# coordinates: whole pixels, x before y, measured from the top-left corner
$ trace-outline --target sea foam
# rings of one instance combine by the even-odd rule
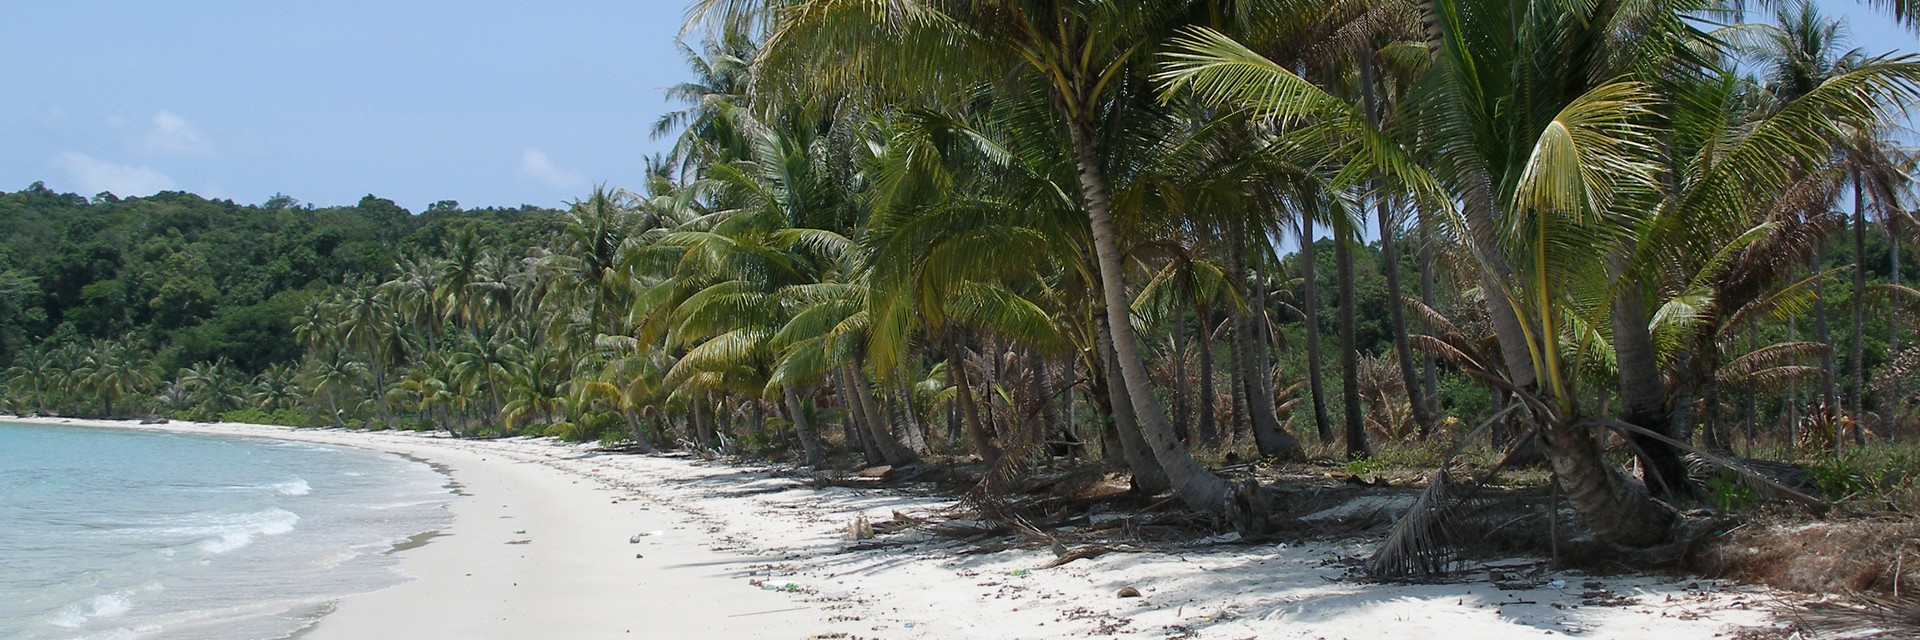
[[[281,509],[275,508],[262,511],[223,518],[226,522],[202,529],[209,537],[199,542],[197,547],[210,554],[222,554],[250,545],[258,535],[280,535],[293,531],[300,518],[297,514]]]
[[[311,487],[306,480],[299,478],[293,480],[274,484],[269,486],[277,493],[284,496],[305,496],[311,494]]]

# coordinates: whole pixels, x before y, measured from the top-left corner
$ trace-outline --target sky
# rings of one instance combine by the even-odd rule
[[[664,152],[669,143],[650,138],[650,124],[672,107],[660,92],[689,75],[675,46],[687,7],[683,0],[501,2],[490,0],[264,2],[253,0],[10,2],[0,36],[0,191],[19,190],[41,180],[56,191],[141,197],[160,190],[180,190],[255,204],[281,193],[318,206],[349,204],[368,194],[389,198],[416,212],[439,200],[455,200],[466,206],[560,206],[585,196],[594,185],[638,188],[647,155]],[[1920,39],[1848,0],[1817,0],[1848,19],[1857,47],[1869,52],[1920,51]]]
[[[10,3],[0,31],[0,191],[16,191],[41,180],[56,191],[143,197],[159,190],[182,190],[243,203],[261,203],[278,193],[321,206],[352,203],[369,194],[391,199],[416,212],[439,200],[458,200],[463,206],[560,206],[586,195],[596,185],[640,187],[645,157],[670,146],[649,136],[651,124],[670,107],[660,90],[688,77],[674,42],[683,22],[686,3],[676,0],[493,2],[328,0],[324,2],[66,0]]]

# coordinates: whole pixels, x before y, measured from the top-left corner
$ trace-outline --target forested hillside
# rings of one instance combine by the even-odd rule
[[[387,200],[369,195],[352,207],[315,207],[281,196],[259,205],[245,205],[178,192],[164,192],[140,199],[55,193],[38,183],[18,192],[0,194],[0,363],[11,366],[26,360],[40,361],[64,348],[73,351],[112,349],[138,361],[146,380],[171,380],[181,367],[218,362],[248,377],[274,364],[295,364],[305,353],[290,333],[295,319],[315,297],[346,282],[389,277],[400,254],[437,251],[448,237],[467,228],[502,246],[541,235],[555,212],[536,208],[464,210],[449,200],[416,215]],[[152,396],[160,387],[146,384],[133,395]]]

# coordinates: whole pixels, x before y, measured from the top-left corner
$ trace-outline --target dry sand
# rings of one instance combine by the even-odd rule
[[[1347,568],[1371,549],[1363,542],[1268,545],[1234,544],[1228,536],[1156,553],[1113,553],[1052,568],[1047,550],[982,553],[916,529],[855,544],[844,536],[856,516],[886,522],[896,511],[916,516],[938,515],[952,500],[894,490],[811,487],[771,470],[668,457],[617,455],[543,439],[464,441],[413,434],[174,423],[149,427],[171,431],[281,438],[361,447],[413,456],[441,466],[466,495],[453,502],[451,528],[417,548],[401,551],[400,571],[417,579],[383,591],[347,598],[302,637],[314,639],[405,638],[1300,638],[1304,639],[1713,638],[1772,621],[1769,606],[1784,597],[1765,590],[1704,580],[1547,574],[1532,588],[1505,590],[1483,580],[1439,585],[1378,585],[1351,580]],[[1144,597],[1117,598],[1123,588],[1137,589]]]

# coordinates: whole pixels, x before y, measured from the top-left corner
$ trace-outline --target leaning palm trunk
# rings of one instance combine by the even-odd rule
[[[1096,341],[1103,360],[1101,371],[1106,378],[1104,385],[1113,420],[1113,439],[1118,442],[1121,454],[1131,470],[1135,487],[1143,493],[1157,494],[1168,490],[1172,485],[1160,463],[1141,433],[1132,401],[1128,396],[1124,380],[1120,379],[1117,357],[1114,352],[1111,332],[1105,319],[1097,319],[1096,324]]]
[[[1399,268],[1399,255],[1396,249],[1396,230],[1386,198],[1378,198],[1378,213],[1382,259],[1388,294],[1389,319],[1391,324],[1393,345],[1413,417],[1423,438],[1430,434],[1434,426],[1435,418],[1426,400],[1422,380],[1416,372],[1404,309]]]
[[[793,424],[797,438],[801,445],[805,461],[808,466],[818,467],[823,460],[822,447],[819,439],[805,413],[801,393],[793,384],[789,383],[782,386],[782,395],[789,414],[789,420]]]
[[[637,448],[643,453],[652,453],[654,449],[646,436],[644,425],[635,411],[630,407],[626,407],[621,410],[627,423],[632,440]]]
[[[1097,144],[1086,122],[1069,121],[1069,127],[1096,256],[1105,309],[1117,363],[1142,437],[1167,477],[1176,496],[1192,510],[1227,516],[1232,510],[1232,486],[1200,465],[1181,444],[1166,423],[1166,419],[1151,386],[1150,379],[1128,316],[1130,307],[1124,285],[1124,270],[1116,229],[1111,216],[1107,185]]]
[[[869,466],[885,464],[884,456],[871,436],[870,417],[866,414],[864,406],[857,398],[858,392],[852,383],[847,371],[848,367],[842,366],[833,368],[839,399],[846,413],[845,419],[842,424],[848,444],[860,447],[865,461]]]
[[[1643,547],[1665,542],[1669,537],[1679,516],[1672,508],[1648,495],[1643,488],[1625,476],[1604,459],[1594,429],[1550,422],[1544,429],[1549,462],[1572,507],[1600,538],[1618,544]]]
[[[1624,421],[1650,430],[1677,435],[1669,431],[1670,423],[1666,410],[1667,392],[1658,368],[1656,350],[1649,327],[1650,318],[1645,308],[1645,301],[1638,291],[1626,290],[1615,295],[1612,323]],[[1676,495],[1688,492],[1686,466],[1675,448],[1658,439],[1633,434],[1630,439],[1642,464],[1645,483],[1660,495]]]
[[[1265,330],[1265,315],[1261,296],[1248,290],[1242,297],[1250,304],[1246,309],[1234,308],[1232,313],[1235,349],[1238,361],[1240,390],[1259,452],[1264,456],[1285,460],[1304,460],[1305,454],[1299,442],[1278,423],[1264,359],[1255,350],[1265,351],[1264,341],[1256,339],[1256,332]],[[1236,233],[1229,248],[1233,284],[1237,290],[1246,288],[1248,274],[1245,262],[1244,239]]]
[[[1435,302],[1433,293],[1436,267],[1430,226],[1426,215],[1419,215],[1418,227],[1420,242],[1420,301],[1423,306],[1430,309],[1434,308]],[[1422,381],[1429,403],[1428,407],[1429,415],[1435,415],[1438,410],[1437,368],[1435,358],[1428,356],[1422,356]],[[1423,326],[1423,332],[1431,332],[1432,328]]]
[[[917,462],[918,458],[912,451],[903,445],[888,427],[875,403],[874,394],[863,373],[856,367],[849,365],[846,375],[851,379],[856,397],[854,401],[863,406],[863,410],[870,418],[867,424],[870,434],[884,461],[890,465],[901,466]]]
[[[982,423],[977,403],[965,365],[964,355],[959,343],[958,330],[949,329],[945,340],[948,362],[948,373],[955,387],[955,402],[959,405],[964,430],[973,444],[975,452],[982,460],[991,462],[999,457],[1000,450]]]

